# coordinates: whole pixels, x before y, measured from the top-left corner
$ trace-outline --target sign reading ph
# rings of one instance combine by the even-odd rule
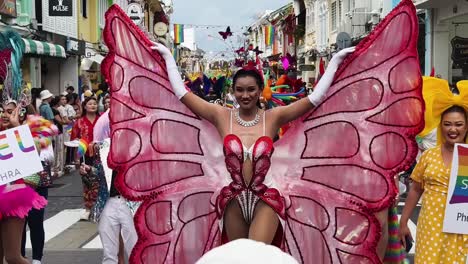
[[[49,16],[73,16],[72,7],[72,0],[48,0],[49,2]]]
[[[447,197],[443,231],[449,233],[468,234],[468,145],[457,144],[454,149],[450,179]]]
[[[38,172],[42,171],[43,169],[38,153],[35,147],[34,141],[28,126],[24,125],[19,127],[0,132],[0,186],[14,181]]]

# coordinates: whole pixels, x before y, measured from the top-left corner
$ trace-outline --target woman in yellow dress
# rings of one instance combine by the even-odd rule
[[[412,237],[407,225],[408,220],[420,198],[424,194],[417,225],[415,263],[440,264],[465,264],[467,260],[468,248],[468,235],[442,233],[444,215],[449,183],[451,163],[455,143],[467,143],[468,117],[468,81],[462,81],[457,84],[460,94],[455,96],[449,89],[447,81],[441,79],[425,77],[423,90],[432,92],[432,101],[426,100],[427,111],[433,111],[432,120],[427,120],[428,124],[435,121],[439,123],[438,132],[438,143],[436,147],[429,149],[423,153],[411,176],[412,183],[400,221],[400,238],[404,244],[406,236]]]

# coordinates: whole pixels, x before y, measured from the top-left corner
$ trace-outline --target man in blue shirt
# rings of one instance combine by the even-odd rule
[[[53,95],[49,90],[44,90],[40,93],[40,97],[42,101],[42,102],[39,108],[40,114],[42,117],[50,121],[53,121],[54,119],[54,115],[52,110],[50,106],[50,103],[54,96]]]

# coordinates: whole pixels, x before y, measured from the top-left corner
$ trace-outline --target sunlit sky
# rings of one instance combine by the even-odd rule
[[[292,1],[290,0],[197,0],[173,0],[173,4],[174,12],[171,17],[171,23],[202,25],[223,25],[215,28],[200,27],[195,29],[196,40],[197,46],[208,53],[211,51],[213,55],[221,54],[225,51],[240,47],[242,42],[240,37],[249,25],[255,21],[255,17],[267,10],[275,10]],[[229,24],[234,35],[226,41],[223,41],[217,31],[224,31]],[[184,27],[190,27],[189,25]]]

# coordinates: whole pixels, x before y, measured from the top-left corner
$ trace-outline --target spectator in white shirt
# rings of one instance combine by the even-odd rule
[[[69,103],[68,105],[67,99],[65,95],[61,95],[60,98],[59,102],[59,106],[57,109],[60,113],[63,119],[64,123],[64,124],[68,124],[72,123],[76,116],[76,113],[73,108]]]

